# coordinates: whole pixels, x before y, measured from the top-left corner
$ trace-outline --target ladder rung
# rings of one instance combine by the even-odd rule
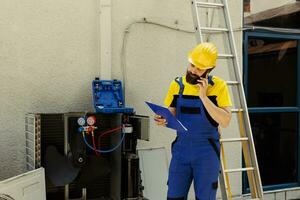
[[[221,59],[232,58],[235,57],[231,54],[218,54],[218,58]]]
[[[243,112],[243,109],[240,109],[234,108],[230,110],[232,111],[230,112],[235,112],[233,113],[239,112]]]
[[[204,27],[199,27],[199,30],[210,32],[225,32],[230,31],[228,29],[224,28],[218,28]]]
[[[234,138],[224,139],[220,139],[220,142],[231,142],[244,141],[248,141],[248,138],[247,137],[244,137],[240,138]]]
[[[237,81],[227,81],[225,82],[229,85],[238,85],[240,83]]]
[[[224,4],[216,3],[201,2],[196,1],[196,5],[200,7],[215,8],[220,8],[224,7]]]
[[[252,171],[255,169],[252,167],[247,167],[249,168],[244,168],[230,169],[224,170],[225,173],[242,172],[243,171]]]

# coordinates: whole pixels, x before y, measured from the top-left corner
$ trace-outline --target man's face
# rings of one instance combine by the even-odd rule
[[[194,85],[198,83],[197,79],[198,80],[200,80],[200,77],[208,70],[201,70],[193,65],[194,64],[190,64],[187,70],[186,77],[186,81],[189,83]]]

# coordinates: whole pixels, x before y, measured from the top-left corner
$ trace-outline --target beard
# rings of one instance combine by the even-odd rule
[[[193,74],[187,70],[186,75],[186,82],[190,84],[195,85],[199,82],[197,81],[201,79],[200,78],[198,75]]]

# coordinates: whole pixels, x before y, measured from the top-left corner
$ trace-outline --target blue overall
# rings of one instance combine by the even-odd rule
[[[214,122],[205,109],[202,102],[198,96],[183,96],[184,85],[181,78],[176,82],[180,85],[180,89],[176,107],[176,116],[187,128],[189,132],[177,132],[177,138],[172,144],[172,157],[169,170],[168,187],[168,200],[186,200],[191,183],[194,180],[195,195],[197,200],[215,200],[218,183],[219,163],[219,151],[220,147],[219,140],[219,134],[217,128],[218,124]],[[209,83],[213,84],[210,76],[209,78]]]

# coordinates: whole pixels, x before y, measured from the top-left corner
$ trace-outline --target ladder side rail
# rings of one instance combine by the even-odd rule
[[[233,60],[233,64],[235,65],[234,69],[237,80],[240,84],[239,90],[239,94],[241,101],[240,103],[242,104],[244,110],[243,114],[245,122],[246,133],[249,139],[249,146],[254,154],[254,155],[250,156],[252,157],[253,164],[256,169],[254,174],[256,174],[256,178],[260,182],[255,185],[260,187],[258,192],[260,198],[263,198],[263,191],[261,185],[261,180],[257,161],[256,156],[255,158],[256,153],[254,145],[254,140],[253,140],[249,117],[248,110],[246,103],[246,99],[244,93],[244,88],[243,88],[241,72],[238,60],[235,42],[233,32],[231,21],[229,19],[230,15],[228,7],[228,3],[227,0],[224,0],[224,4],[225,22],[229,30],[229,34],[230,40],[229,38],[230,43],[230,47],[233,52],[234,57]]]
[[[248,167],[253,166],[253,162],[251,158],[251,148],[248,139],[248,143],[242,142],[242,151],[246,167]],[[258,195],[257,187],[255,185],[255,170],[253,171],[247,171],[247,175],[250,189],[251,195],[252,198],[256,198]],[[243,116],[242,112],[238,112],[238,119],[241,138],[246,136],[245,130],[243,124]]]
[[[256,181],[255,177],[260,178],[258,173],[259,167],[258,169],[257,161],[255,157],[255,153],[254,142],[250,142],[253,141],[252,135],[250,133],[251,130],[250,123],[247,127],[247,123],[246,119],[249,115],[245,112],[246,110],[246,105],[241,105],[243,109],[241,110],[242,109],[237,110],[238,120],[240,128],[239,133],[240,131],[240,137],[243,138],[248,138],[248,139],[247,143],[243,142],[242,143],[242,147],[244,159],[246,167],[255,167],[253,168],[257,170],[251,171],[247,171],[247,175],[249,183],[250,190],[252,198],[258,197],[262,197],[261,196],[262,193],[259,193],[260,190],[262,192],[259,179]],[[243,91],[241,90],[238,91],[239,98],[244,97],[241,92]],[[242,100],[240,103],[243,104]],[[242,125],[244,124],[245,126]],[[253,152],[252,154],[250,153]]]
[[[221,190],[222,195],[222,199],[225,200],[232,200],[232,194],[230,184],[229,177],[228,173],[225,173],[225,171],[227,167],[225,156],[224,143],[220,143],[220,168],[221,172],[219,178]],[[220,135],[220,140],[221,138],[221,130],[222,129],[218,128],[218,131]]]
[[[225,160],[224,155],[224,149],[222,145],[221,146],[221,152],[220,159],[221,157],[220,168],[220,172],[219,179],[221,192],[222,200],[232,200],[231,195],[230,185],[228,177],[228,174],[224,172],[226,168],[224,161]]]

